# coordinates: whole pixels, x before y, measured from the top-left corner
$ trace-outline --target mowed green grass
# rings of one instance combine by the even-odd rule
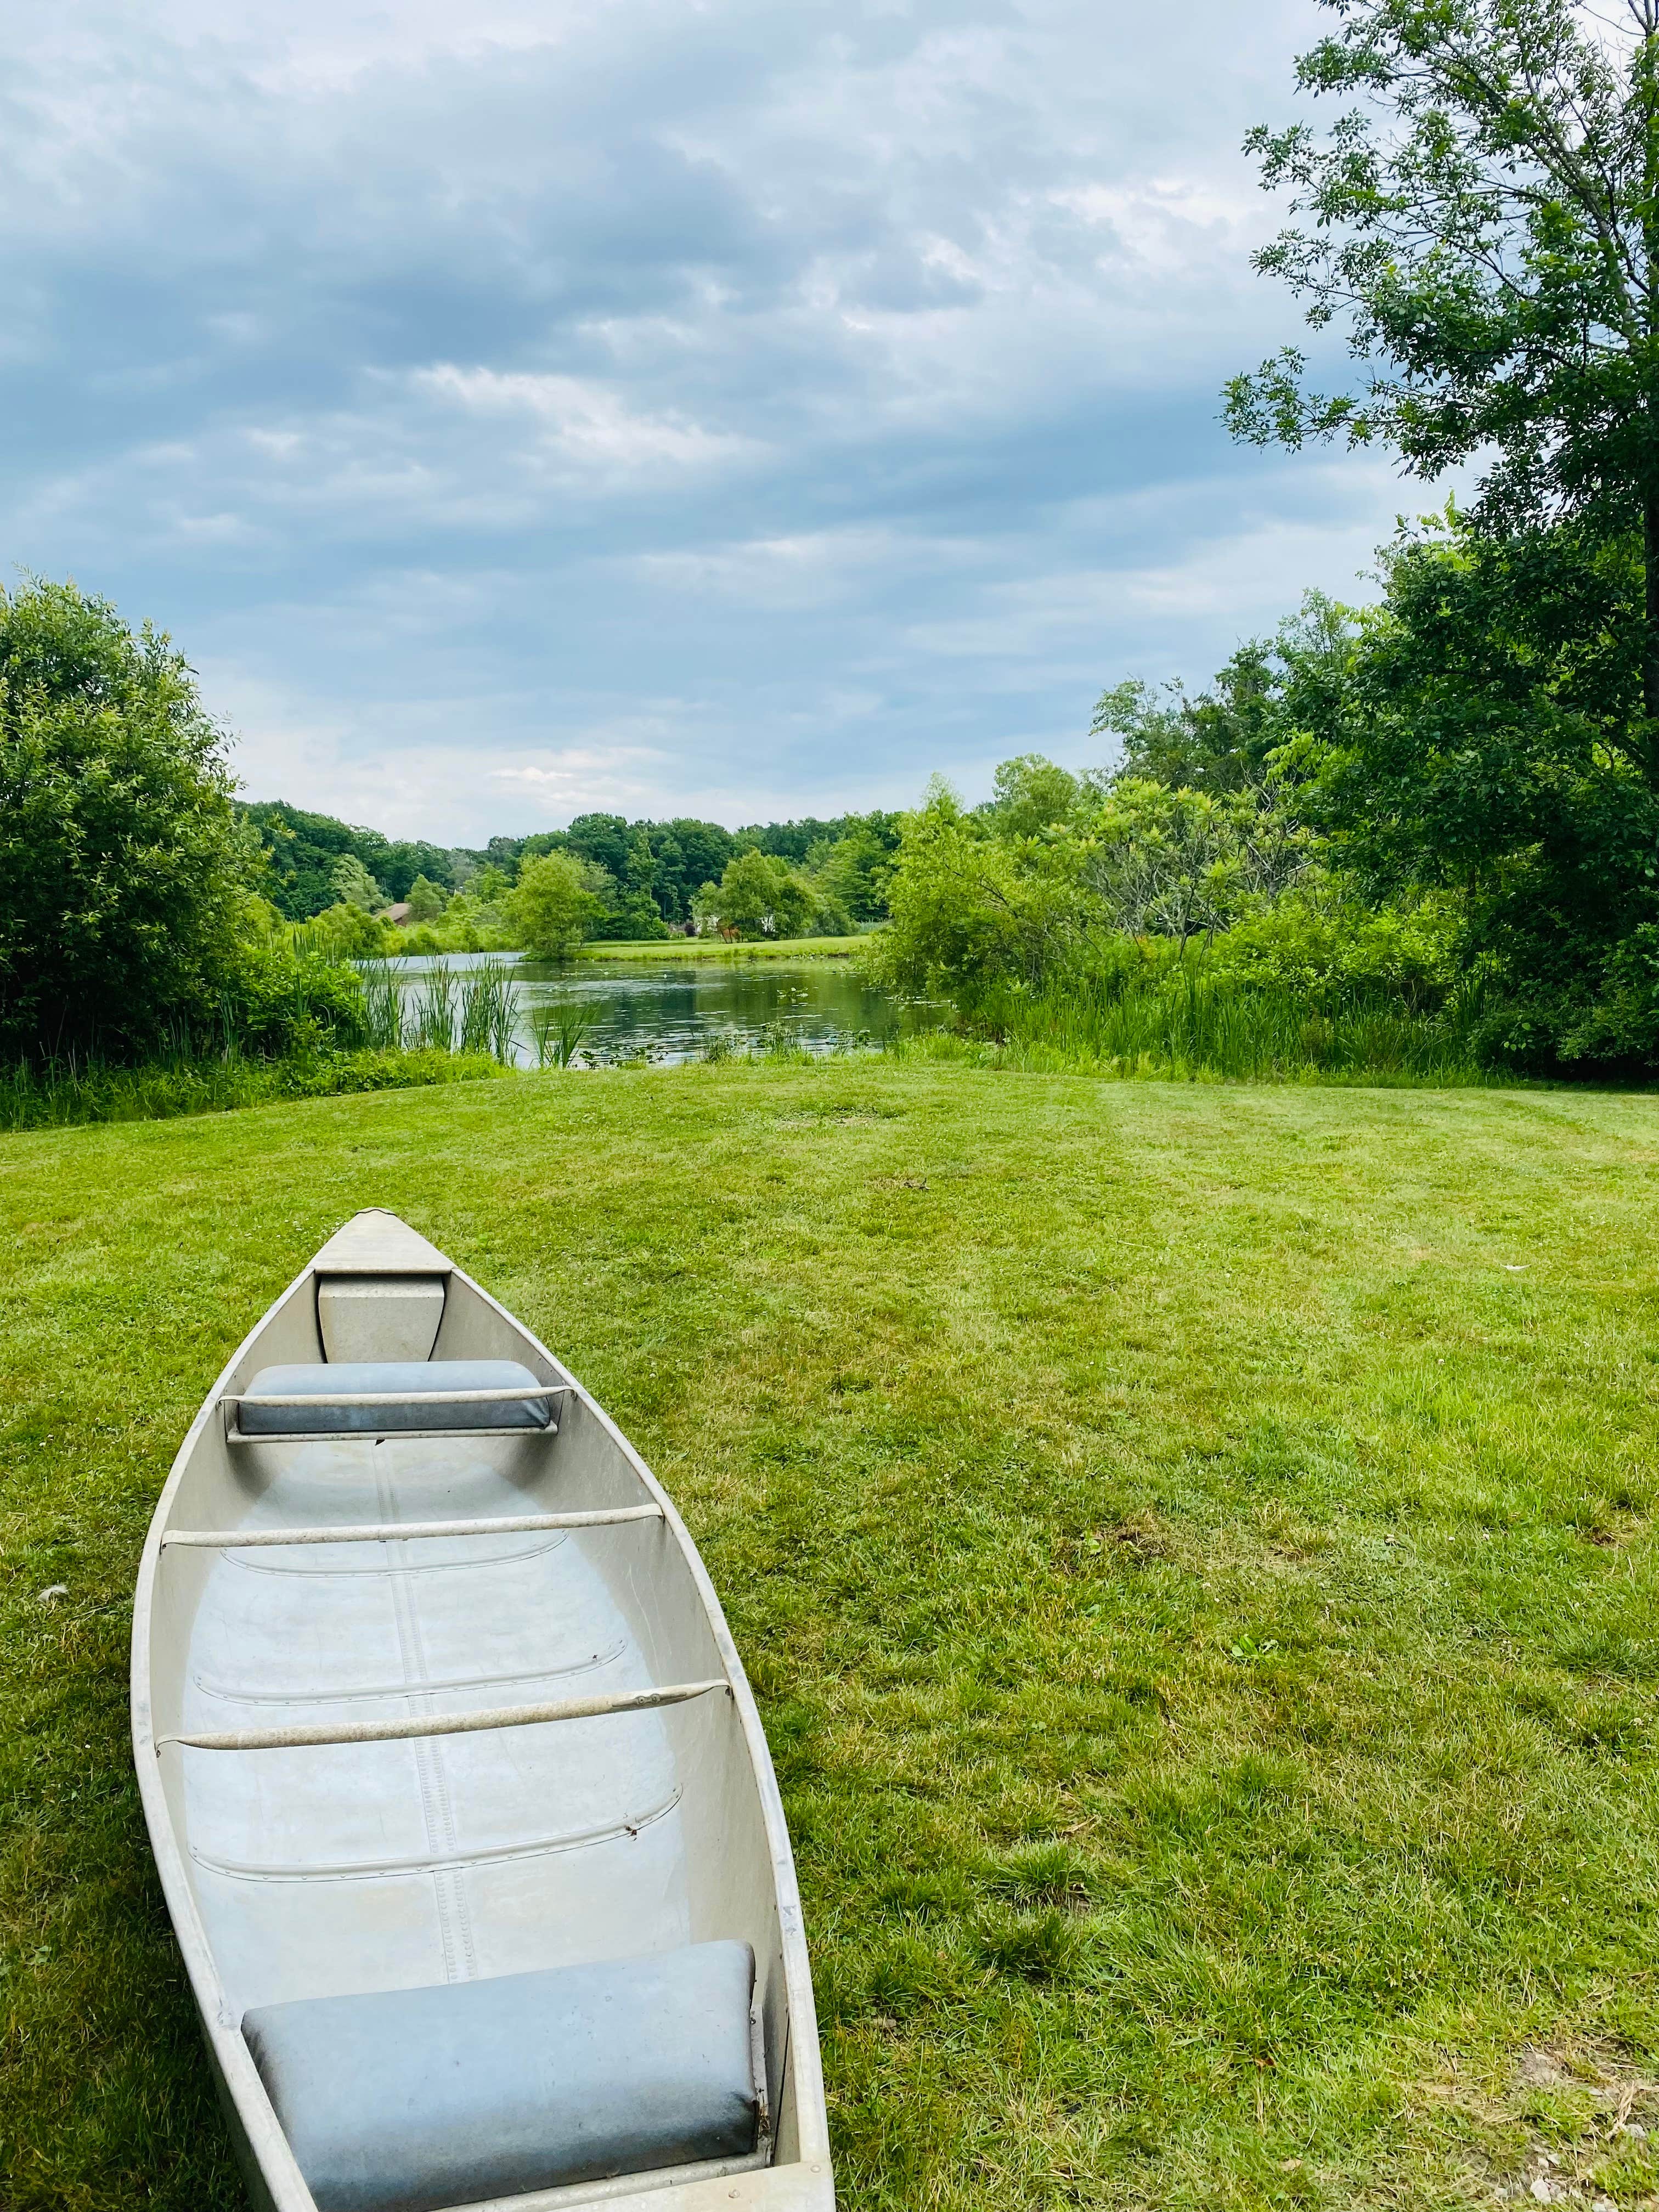
[[[817,1980],[842,2204],[854,2212],[909,2209],[1486,2204],[1546,2170],[1631,2207],[1659,2186],[1640,2124],[1659,2126],[1655,1547],[1659,1100],[1638,1096],[1133,1085],[919,1063],[846,1061],[539,1077],[3,1140],[4,1529],[0,2197],[20,2212],[240,2204],[149,1860],[126,1747],[128,1597],[146,1522],[179,1437],[230,1347],[329,1231],[362,1205],[397,1208],[528,1320],[611,1407],[677,1497],[711,1567],[763,1705],[795,1838]]]
[[[576,948],[578,960],[659,960],[669,963],[702,960],[743,961],[775,959],[789,961],[829,957],[847,958],[869,948],[869,936],[858,934],[848,937],[726,941],[717,937],[686,938],[633,941],[587,940]]]

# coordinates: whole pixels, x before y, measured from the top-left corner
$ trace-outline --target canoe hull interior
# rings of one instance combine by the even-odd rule
[[[276,2212],[309,2212],[313,2199],[240,2030],[244,2014],[272,2006],[473,1984],[738,1942],[753,1951],[756,2148],[746,2155],[600,2176],[497,2198],[461,2191],[444,2203],[511,2203],[522,2212],[576,2203],[823,2209],[833,2203],[811,1992],[787,1838],[758,1718],[712,1587],[672,1506],[621,1434],[550,1354],[477,1285],[388,1216],[349,1224],[276,1304],[234,1356],[179,1451],[146,1546],[134,1611],[134,1745],[152,1842],[251,2189]],[[513,1360],[557,1390],[556,1431],[236,1437],[234,1399],[266,1367],[325,1362],[321,1313],[337,1350],[407,1357],[410,1331],[428,1339],[439,1382],[447,1361]],[[409,1734],[407,1729],[514,1706],[618,1702],[669,1686],[717,1686],[671,1704],[459,1733]],[[470,1534],[256,1545],[169,1542],[178,1534],[274,1533],[469,1523]],[[370,1738],[273,1747],[198,1748],[177,1736],[262,1737],[295,1729]],[[629,1520],[494,1534],[477,1523],[632,1508]],[[372,1277],[397,1286],[378,1336]]]

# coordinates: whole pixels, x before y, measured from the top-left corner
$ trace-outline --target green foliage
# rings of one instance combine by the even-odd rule
[[[621,816],[593,812],[576,817],[567,830],[538,833],[524,840],[493,839],[486,857],[504,872],[550,852],[565,852],[599,872],[588,880],[606,908],[586,933],[596,941],[647,941],[665,935],[664,925],[682,927],[696,916],[702,887],[719,881],[732,858],[750,849],[795,864],[808,876],[824,913],[872,921],[883,915],[882,873],[897,843],[898,816],[878,812],[755,826],[733,833],[719,825],[688,817],[629,823]]]
[[[1050,830],[1061,830],[1072,823],[1097,788],[1093,781],[1080,779],[1040,755],[1025,755],[998,765],[994,775],[994,797],[991,806],[998,835],[1006,837],[1036,837]]]
[[[1142,679],[1130,678],[1102,693],[1091,720],[1091,734],[1117,736],[1124,744],[1120,773],[1176,787],[1228,793],[1259,788],[1269,779],[1278,751],[1304,734],[1328,732],[1345,691],[1352,649],[1353,618],[1349,611],[1317,592],[1310,592],[1299,610],[1272,638],[1241,646],[1206,690],[1190,696],[1178,681],[1164,686],[1164,700]]]
[[[1310,778],[1302,804],[1333,840],[1333,854],[1376,899],[1451,891],[1463,906],[1458,963],[1482,994],[1481,1049],[1498,1060],[1540,1070],[1573,1065],[1659,1067],[1659,1026],[1644,1028],[1642,933],[1659,922],[1659,790],[1651,780],[1641,690],[1642,574],[1638,547],[1561,529],[1496,539],[1451,511],[1443,523],[1406,532],[1385,556],[1386,599],[1364,622],[1341,709],[1327,738],[1298,749],[1295,772]]]
[[[352,959],[379,957],[402,946],[397,930],[367,911],[360,905],[343,902],[321,911],[305,922],[295,926],[297,940],[335,959]]]
[[[1564,0],[1323,0],[1339,23],[1297,65],[1301,88],[1350,102],[1324,139],[1306,124],[1251,134],[1267,185],[1289,187],[1307,228],[1286,229],[1256,264],[1290,283],[1316,328],[1346,316],[1353,354],[1370,364],[1361,392],[1321,398],[1303,388],[1301,357],[1290,351],[1229,386],[1229,420],[1241,437],[1297,446],[1309,436],[1388,444],[1423,478],[1474,459],[1486,471],[1470,512],[1401,538],[1386,557],[1386,610],[1366,620],[1335,714],[1307,717],[1280,757],[1319,781],[1309,801],[1372,892],[1449,885],[1468,902],[1461,962],[1482,995],[1481,1049],[1516,1066],[1659,1067],[1646,948],[1659,906],[1659,0],[1634,0],[1611,22]]]
[[[1009,979],[1033,988],[1066,957],[1085,923],[1085,902],[1079,878],[1079,848],[1071,839],[1006,839],[992,834],[992,821],[967,815],[949,787],[936,783],[921,809],[906,818],[890,885],[890,921],[872,949],[878,972],[897,988],[920,993],[942,987],[969,1004],[994,981]]]
[[[239,946],[220,1001],[222,1044],[234,1051],[270,1057],[303,1056],[318,1050],[351,1048],[363,1042],[360,985],[356,973],[329,950],[293,949],[282,941],[243,941]]]
[[[447,891],[455,886],[453,863],[448,852],[422,841],[391,842],[380,833],[278,802],[253,802],[239,807],[239,813],[253,829],[268,855],[270,894],[281,913],[290,921],[307,921],[341,897],[335,871],[342,859],[355,859],[377,885],[375,903],[406,898],[416,878],[423,874]]]
[[[504,951],[521,948],[521,935],[508,916],[505,901],[499,904],[487,904],[464,890],[444,900],[435,921],[412,921],[400,931],[389,932],[386,949],[414,955],[434,956],[457,952]]]
[[[874,956],[891,982],[915,992],[943,987],[969,1009],[996,983],[1036,990],[1112,940],[1153,936],[1178,941],[1227,928],[1280,895],[1308,871],[1313,841],[1284,803],[1260,793],[1175,790],[1146,779],[1076,779],[1032,756],[998,770],[998,799],[975,815],[966,814],[949,789],[936,786],[921,810],[907,818],[890,886],[891,919]]]
[[[510,924],[525,949],[549,958],[568,957],[605,912],[602,902],[589,887],[587,875],[580,862],[566,851],[549,851],[526,860],[520,866],[517,885],[505,902]]]
[[[814,921],[815,902],[810,888],[789,862],[752,848],[736,854],[726,864],[711,907],[721,930],[744,939],[775,938],[791,939],[807,934]]]
[[[871,825],[880,817],[872,817],[836,838],[820,838],[809,844],[802,870],[824,911],[826,934],[830,920],[839,914],[849,923],[871,924],[884,917],[887,911],[887,886],[897,841],[896,825],[890,837]]]
[[[1291,191],[1291,213],[1312,217],[1311,228],[1288,228],[1255,261],[1306,301],[1316,329],[1346,315],[1354,356],[1376,365],[1360,392],[1322,398],[1303,391],[1300,357],[1291,352],[1229,386],[1229,416],[1237,434],[1261,442],[1341,435],[1352,446],[1387,443],[1424,477],[1477,455],[1489,458],[1479,517],[1501,532],[1570,515],[1600,537],[1637,530],[1659,491],[1659,447],[1652,411],[1659,357],[1655,188],[1659,169],[1659,100],[1654,0],[1632,0],[1621,25],[1591,22],[1571,0],[1322,0],[1339,26],[1298,62],[1298,89],[1350,100],[1325,141],[1307,123],[1250,134],[1267,187]]]
[[[242,920],[260,861],[234,817],[222,734],[203,708],[192,672],[167,637],[147,625],[136,635],[109,605],[69,585],[32,581],[12,594],[0,589],[0,1049],[13,1054],[143,1052],[180,1027],[207,1019],[235,969]]]
[[[1429,893],[1406,905],[1370,906],[1316,879],[1239,921],[1210,946],[1207,963],[1214,978],[1297,999],[1315,1012],[1328,1013],[1358,1004],[1395,1006],[1410,1016],[1435,1012],[1447,1003],[1459,981],[1459,956],[1466,916],[1461,902],[1443,893]]]
[[[422,872],[416,877],[407,893],[410,923],[416,925],[436,921],[444,913],[447,902],[446,892]],[[499,876],[500,871],[491,871],[492,874]]]
[[[356,906],[369,913],[386,902],[386,895],[381,885],[369,872],[355,854],[344,854],[337,859],[331,872],[331,881],[337,902]]]
[[[1254,792],[1209,792],[1177,788],[1142,779],[1123,778],[1112,784],[1082,823],[1076,858],[1083,884],[1098,902],[1104,925],[1133,937],[1152,934],[1185,942],[1193,936],[1224,931],[1284,892],[1304,875],[1310,864],[1311,838],[1281,799]]]

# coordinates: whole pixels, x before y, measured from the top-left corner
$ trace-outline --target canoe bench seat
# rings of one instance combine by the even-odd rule
[[[748,1944],[726,1940],[635,1959],[380,1994],[293,2001],[251,2010],[241,2022],[245,2039],[319,2212],[424,2212],[692,2162],[741,2158],[757,2149],[759,2105],[750,2051],[754,1958]]]
[[[473,1398],[459,1404],[440,1402],[459,1393],[532,1391],[539,1379],[517,1361],[454,1359],[417,1362],[337,1363],[274,1365],[258,1371],[236,1411],[242,1436],[331,1435],[442,1430],[509,1429],[546,1430],[551,1419],[551,1398],[508,1397],[495,1403]],[[248,1399],[303,1399],[366,1394],[391,1401],[374,1405],[250,1404]]]

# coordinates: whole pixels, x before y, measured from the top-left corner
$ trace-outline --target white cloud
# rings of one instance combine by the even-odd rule
[[[653,416],[631,412],[616,392],[592,380],[546,374],[507,373],[445,363],[416,371],[410,380],[415,389],[471,414],[495,416],[530,416],[537,424],[542,447],[578,465],[596,463],[632,471],[665,463],[681,468],[705,468],[764,451],[756,440],[711,432],[675,414]]]
[[[1200,677],[1315,584],[1345,593],[1396,508],[1429,503],[1367,462],[1250,455],[1227,447],[1216,422],[1220,382],[1296,332],[1294,313],[1247,264],[1275,221],[1237,148],[1247,124],[1290,109],[1291,54],[1319,27],[1313,0],[1194,0],[1179,14],[1075,0],[308,0],[237,14],[204,0],[80,0],[19,18],[0,88],[0,279],[14,310],[0,343],[7,552],[161,619],[201,665],[213,704],[239,726],[250,788],[469,842],[591,805],[757,814],[915,796],[935,767],[969,782],[1008,750],[1075,744],[1099,684],[1127,667]]]

